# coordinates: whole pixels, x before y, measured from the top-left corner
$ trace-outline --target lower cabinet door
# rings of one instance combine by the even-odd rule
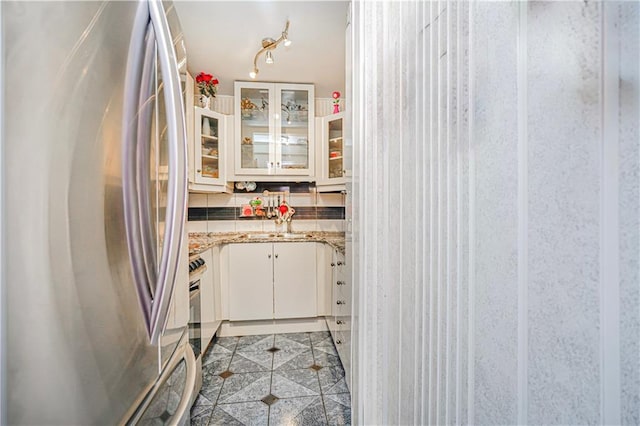
[[[347,386],[351,391],[351,337],[349,331],[338,331],[334,342],[341,362],[345,371],[345,379]]]
[[[229,244],[229,320],[233,321],[242,320],[256,320],[273,319],[274,306],[273,301],[273,259],[272,244],[256,243]]]
[[[291,243],[273,243],[274,261],[274,315],[275,319],[288,318],[294,318],[317,317],[316,260],[316,243],[310,242],[293,242]]]

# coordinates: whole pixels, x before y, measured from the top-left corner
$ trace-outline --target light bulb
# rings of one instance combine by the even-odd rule
[[[271,51],[267,51],[266,54],[266,58],[265,62],[268,64],[273,64],[274,62],[273,58],[272,53]]]
[[[254,71],[253,71],[249,73],[250,78],[255,79],[257,75],[258,74]]]
[[[287,47],[289,47],[290,46],[292,42],[287,38],[285,38],[284,42],[284,46]]]

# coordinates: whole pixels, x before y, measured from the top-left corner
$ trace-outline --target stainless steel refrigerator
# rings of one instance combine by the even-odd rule
[[[102,2],[4,2],[0,4],[2,44],[2,114],[1,189],[2,317],[1,424],[179,424],[188,421],[196,374],[193,353],[188,343],[188,273],[185,232],[186,194],[186,171],[185,96],[186,55],[178,19],[171,2],[146,1]]]

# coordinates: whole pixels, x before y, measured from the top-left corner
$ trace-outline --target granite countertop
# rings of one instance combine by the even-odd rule
[[[214,246],[231,243],[282,242],[318,242],[325,243],[330,245],[342,253],[345,253],[345,236],[344,232],[323,232],[312,231],[308,232],[298,232],[284,235],[282,234],[258,232],[241,232],[219,233],[189,233],[189,256],[199,254]]]

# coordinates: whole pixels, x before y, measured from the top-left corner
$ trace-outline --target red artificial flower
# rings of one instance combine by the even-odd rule
[[[339,93],[341,92],[335,91],[332,93],[332,97],[335,99],[336,99],[340,98],[341,94]]]
[[[206,83],[210,82],[213,78],[213,76],[212,75],[202,72],[196,76],[196,82],[200,83],[204,82]],[[213,83],[216,84],[218,83]]]
[[[217,84],[219,84],[218,79],[214,78],[213,75],[202,72],[200,72],[195,79],[201,94],[207,96],[215,97],[217,92]]]

